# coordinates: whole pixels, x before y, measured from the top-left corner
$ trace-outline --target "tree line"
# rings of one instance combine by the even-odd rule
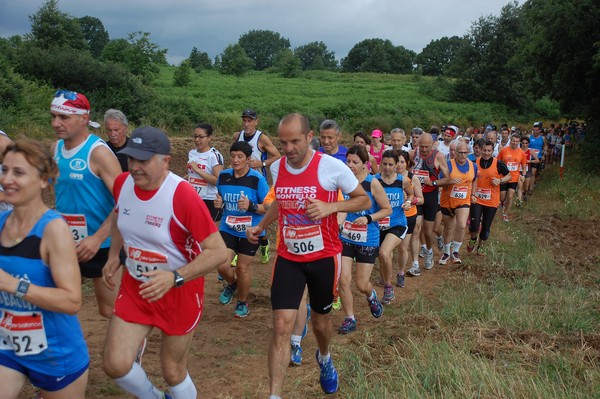
[[[348,73],[368,72],[439,77],[436,83],[445,88],[449,101],[480,101],[501,103],[520,113],[544,113],[544,103],[557,101],[564,116],[587,119],[593,137],[600,114],[600,102],[597,88],[600,84],[600,29],[597,22],[600,17],[600,5],[594,0],[528,0],[521,5],[516,2],[508,3],[497,16],[491,15],[479,18],[463,36],[445,37],[433,40],[418,54],[386,39],[370,38],[357,43],[339,62],[323,41],[316,41],[291,49],[290,41],[279,33],[267,30],[252,30],[241,35],[237,43],[228,45],[213,61],[206,52],[193,47],[188,58],[179,65],[174,75],[174,86],[187,86],[191,80],[191,73],[215,68],[222,73],[241,76],[252,70],[269,71],[292,79],[309,70],[324,70]],[[125,110],[133,121],[140,120],[152,109],[151,83],[157,75],[159,65],[167,65],[166,50],[152,42],[150,32],[132,32],[125,38],[110,39],[100,19],[90,16],[75,18],[59,10],[58,0],[47,0],[31,18],[31,32],[26,35],[0,39],[0,94],[4,101],[0,107],[6,108],[27,104],[25,93],[47,87],[66,87],[88,93],[98,107],[116,107]]]

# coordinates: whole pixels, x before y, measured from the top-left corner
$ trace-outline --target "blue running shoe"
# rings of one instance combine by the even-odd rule
[[[307,304],[307,316],[304,328],[301,335],[301,339],[305,339],[303,338],[307,335],[308,329],[308,324],[311,317],[311,308],[309,304]]]
[[[219,298],[219,302],[224,305],[228,304],[232,301],[233,297],[237,291],[237,285],[235,282],[233,285],[229,285],[225,286]]]
[[[383,308],[382,304],[377,298],[375,291],[373,289],[373,299],[367,299],[370,309],[371,312],[374,317],[377,318],[381,317],[383,313]]]
[[[319,362],[319,350],[317,350],[316,355],[317,362],[320,367],[320,384],[323,391],[327,394],[332,394],[338,391],[338,374],[331,357],[324,363]]]
[[[339,328],[338,329],[338,333],[341,334],[347,334],[356,331],[356,320],[350,317],[346,317]]]
[[[239,318],[244,318],[248,316],[250,312],[249,309],[247,302],[244,302],[238,301],[236,305],[236,308],[234,313],[234,317]]]
[[[291,345],[291,364],[293,365],[300,366],[302,361],[302,349],[300,345],[297,345],[293,343]]]

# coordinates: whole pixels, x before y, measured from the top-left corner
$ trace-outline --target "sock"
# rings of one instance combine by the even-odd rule
[[[439,241],[440,241],[444,238],[442,236],[438,236],[435,238]]]
[[[161,391],[156,388],[148,378],[144,370],[139,364],[134,362],[130,371],[124,376],[114,379],[115,383],[121,388],[127,392],[141,399],[162,399],[163,395]]]
[[[398,273],[399,275],[404,276],[404,271],[402,271]]]
[[[417,267],[418,269],[419,265],[419,262],[417,261],[413,261],[413,266]]]
[[[461,245],[462,247],[462,242],[458,242],[454,241],[452,244],[452,251],[453,253],[456,252],[458,253],[460,249]]]
[[[329,353],[325,354],[327,355],[322,355],[319,350],[318,357],[318,362],[322,364],[328,361],[330,358],[331,357]]]
[[[270,394],[269,399],[281,399],[281,397],[276,395],[271,395]]]
[[[421,248],[426,249],[427,249],[425,244],[423,244],[422,243]]]
[[[291,343],[300,346],[301,344],[302,336],[300,335],[296,335],[292,334],[291,337]]]
[[[450,243],[448,244],[444,243],[444,254],[450,254],[451,245],[453,244]]]
[[[353,314],[351,315],[347,315],[346,317],[347,319],[351,319],[355,321],[355,315]]]
[[[169,387],[169,393],[173,399],[182,399],[197,398],[197,391],[195,386],[188,373],[182,382],[175,386]]]
[[[433,254],[433,252],[432,248],[427,248],[428,255],[429,254]]]
[[[369,301],[375,299],[377,296],[375,290],[373,289],[370,296],[367,297],[367,298]]]

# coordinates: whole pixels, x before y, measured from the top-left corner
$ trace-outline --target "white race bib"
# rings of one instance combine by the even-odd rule
[[[429,177],[429,172],[425,170],[413,170],[413,174],[417,176],[418,177],[421,184],[424,184],[425,182],[425,178],[428,177]]]
[[[190,176],[188,181],[194,188],[199,196],[202,197],[203,191],[205,191],[207,187],[207,181],[201,178],[193,177]]]
[[[313,225],[309,226],[283,226],[283,236],[284,242],[289,252],[295,255],[308,254],[320,251],[324,249],[324,245],[321,227],[317,225]]]
[[[127,257],[126,264],[129,274],[138,281],[144,282],[148,281],[148,277],[141,275],[144,273],[156,270],[161,270],[170,271],[167,260],[168,260],[167,255],[157,252],[129,246],[127,249]]]
[[[82,240],[88,236],[88,232],[87,223],[85,215],[81,214],[61,214],[66,221],[71,231],[73,237],[76,243],[78,243]]]
[[[509,172],[513,172],[518,171],[519,167],[519,163],[517,162],[507,162],[507,167],[509,171]]]
[[[454,186],[453,187],[450,196],[452,197],[450,198],[461,199],[466,199],[468,194],[468,187]]]
[[[491,200],[492,194],[492,190],[489,188],[485,188],[477,187],[475,196],[479,199],[484,200]]]
[[[379,220],[378,219],[378,223],[380,230],[386,230],[390,228],[391,226],[391,221],[390,217],[386,217]]]
[[[46,350],[48,346],[43,319],[43,314],[40,312],[24,312],[8,310],[3,310],[0,314],[0,350],[12,350],[18,356],[36,355]]]
[[[225,222],[228,227],[237,232],[244,232],[252,226],[252,216],[231,216],[231,215],[226,218]]]
[[[344,220],[342,232],[342,237],[343,237],[350,241],[359,243],[363,243],[367,241],[367,225],[358,225]]]

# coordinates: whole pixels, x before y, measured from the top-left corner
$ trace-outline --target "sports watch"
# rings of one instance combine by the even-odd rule
[[[266,167],[266,161],[262,161],[262,167]]]
[[[19,282],[15,293],[15,297],[19,298],[23,298],[27,293],[30,286],[30,281],[26,279],[20,277]]]
[[[434,187],[437,187],[438,185],[436,180],[435,179],[432,183],[433,188]]]
[[[184,277],[180,275],[177,271],[173,271],[174,277],[174,286],[177,287],[181,287],[184,283],[185,282]]]

